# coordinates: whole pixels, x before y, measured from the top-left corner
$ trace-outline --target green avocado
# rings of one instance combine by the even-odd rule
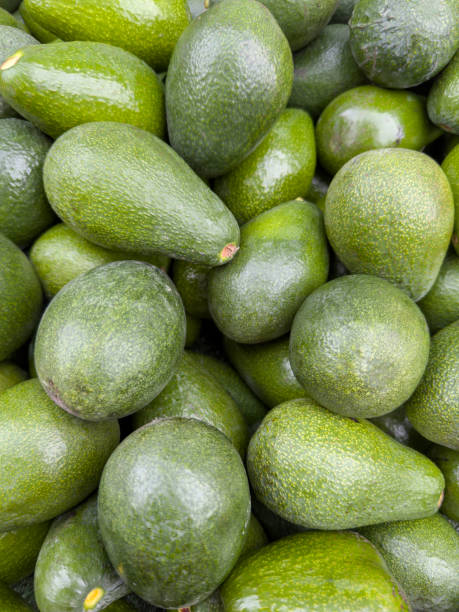
[[[432,339],[429,359],[425,373],[418,387],[406,405],[407,415],[416,430],[429,440],[452,449],[459,450],[459,320],[436,333]]]
[[[20,0],[0,0],[0,7],[10,12],[12,12],[16,10],[20,2]]]
[[[440,510],[449,518],[455,521],[459,521],[459,452],[439,445],[433,445],[428,452],[429,457],[436,463],[444,475],[446,484],[444,500]]]
[[[314,204],[303,201],[295,201],[281,204],[257,216],[241,228],[241,249],[230,263],[210,272],[208,288],[209,310],[216,325],[225,336],[239,343],[254,343],[265,342],[279,337],[288,332],[296,312],[306,296],[327,280],[329,259],[322,214]]]
[[[191,263],[188,261],[178,260],[174,262],[172,277],[174,283],[182,299],[186,312],[194,317],[201,318],[210,318],[207,291],[209,267]]]
[[[403,588],[414,610],[418,612],[456,612],[459,608],[459,536],[445,518],[437,514],[430,517],[416,520],[385,523],[364,528],[359,531],[374,544],[384,558],[391,573]]]
[[[172,378],[161,393],[150,403],[132,416],[132,422],[135,430],[156,419],[164,417],[180,417],[197,419],[211,425],[226,435],[241,455],[245,456],[249,439],[248,428],[240,411],[234,400],[212,375],[202,368],[193,355],[185,351]]]
[[[34,609],[27,604],[25,600],[8,586],[0,582],[0,609],[5,612],[29,612]]]
[[[97,487],[104,465],[119,441],[119,427],[116,421],[105,423],[90,423],[69,415],[50,400],[41,387],[37,379],[32,379],[14,386],[0,395],[0,446],[1,458],[0,486],[3,491],[9,490],[9,495],[0,498],[0,532],[43,522],[68,510],[80,502]]]
[[[41,235],[34,243],[30,251],[30,259],[37,273],[47,297],[51,298],[65,285],[71,280],[95,267],[115,261],[130,260],[144,261],[158,267],[167,272],[170,262],[167,256],[156,254],[148,256],[109,250],[91,243],[62,223],[52,227]]]
[[[316,151],[314,126],[310,116],[300,109],[285,109],[264,139],[252,153],[230,172],[215,180],[213,188],[233,213],[240,224],[245,223],[259,214],[279,204],[300,197],[305,197],[311,184],[316,165]]]
[[[453,254],[448,254],[445,259],[435,282],[431,289],[422,300],[418,301],[418,305],[424,314],[429,325],[431,332],[434,333],[453,322],[459,319],[459,258]]]
[[[40,318],[42,306],[42,292],[38,278],[30,262],[24,253],[12,242],[0,233],[0,293],[2,298],[0,304],[0,361],[6,359],[13,352],[25,343],[32,333]]]
[[[170,62],[166,84],[166,104],[168,128],[171,145],[186,162],[202,176],[210,178],[224,174],[236,167],[252,150],[266,134],[287,104],[293,80],[293,60],[288,42],[271,13],[261,4],[253,0],[226,0],[209,9],[189,25],[176,46]]]
[[[9,12],[0,6],[0,25],[4,25],[17,28],[19,27],[17,22],[13,15]]]
[[[328,238],[335,253],[349,271],[354,274],[371,274],[387,279],[407,292],[417,302],[430,290],[438,275],[450,242],[454,219],[454,207],[451,189],[445,174],[433,159],[422,153],[406,149],[389,148],[365,152],[348,161],[337,173],[331,183],[326,197],[325,212],[325,224]]]
[[[366,85],[347,91],[334,99],[322,113],[317,124],[317,143],[319,159],[322,167],[333,175],[348,161],[360,153],[374,149],[393,147],[420,150],[442,134],[440,130],[431,124],[427,115],[425,99],[409,91],[386,90],[372,85]]]
[[[358,0],[349,23],[351,30],[350,44],[355,60],[371,81],[380,86],[403,89],[416,86],[432,78],[446,66],[453,56],[459,44],[459,14],[455,0],[437,0],[433,6],[431,0],[384,0],[383,7],[380,0]]]
[[[133,125],[151,132],[160,137],[164,137],[165,129],[164,95],[162,86],[155,72],[141,60],[124,50],[107,44],[82,41],[70,42],[57,42],[50,45],[33,45],[20,50],[0,66],[0,93],[13,108],[44,132],[54,138],[75,126],[93,121],[114,121]]]
[[[446,68],[436,80],[428,95],[427,107],[430,119],[443,130],[459,135],[459,50]]]
[[[371,419],[371,422],[378,426],[380,429],[394,438],[400,443],[415,449],[420,452],[425,454],[431,443],[422,436],[416,431],[406,415],[405,407],[402,406],[387,414]]]
[[[402,405],[415,390],[425,370],[429,355],[430,338],[427,324],[422,313],[413,301],[402,291],[387,281],[378,277],[362,275],[346,275],[328,282],[308,296],[295,316],[290,337],[290,360],[294,374],[305,389],[307,394],[329,410],[348,417],[372,418],[386,414]]]
[[[103,540],[111,562],[128,586],[138,595],[147,601],[163,608],[180,608],[190,606],[208,597],[221,583],[231,570],[240,554],[246,537],[250,514],[250,493],[246,474],[241,458],[229,440],[215,428],[195,419],[169,418],[157,420],[131,434],[112,454],[103,473],[99,490],[98,517]]]
[[[63,221],[91,242],[109,249],[148,254],[158,252],[195,263],[213,266],[223,264],[234,256],[239,243],[239,228],[233,216],[223,203],[169,146],[152,134],[132,126],[109,122],[85,124],[74,128],[59,138],[50,149],[44,165],[44,178],[45,190],[51,205]]]
[[[26,26],[37,40],[44,44],[62,40],[53,33],[36,22],[27,6],[26,6],[24,1],[21,1],[19,8],[19,13],[24,22]]]
[[[0,65],[10,56],[19,49],[24,46],[38,44],[38,42],[31,36],[17,27],[7,26],[0,26]],[[16,117],[17,115],[16,111],[9,105],[6,102],[0,94],[0,119],[10,117]]]
[[[21,382],[22,382],[28,378],[27,373],[18,366],[11,362],[5,361],[0,364],[0,393],[13,386]],[[2,579],[0,575],[0,582]]]
[[[358,0],[339,0],[337,8],[335,12],[332,17],[331,22],[336,23],[347,24],[352,14],[354,7]]]
[[[459,256],[459,143],[451,151],[444,160],[441,166],[448,179],[451,186],[454,198],[455,208],[455,221],[454,232],[452,242],[457,253]]]
[[[401,588],[389,573],[382,557],[368,541],[357,533],[347,532],[313,532],[289,536],[262,548],[238,564],[222,587],[221,591],[225,612],[239,612],[243,610],[269,610],[273,612],[292,611],[309,611],[326,612],[342,610],[348,612],[368,610],[391,612],[409,611],[410,607]]]
[[[444,478],[437,466],[417,451],[402,445],[365,419],[356,419],[334,414],[309,399],[297,399],[279,405],[268,413],[250,441],[247,458],[247,467],[251,485],[257,498],[273,512],[295,524],[316,529],[347,529],[388,521],[422,518],[435,514],[443,499]]]
[[[14,584],[33,573],[38,555],[49,528],[50,522],[46,521],[17,529],[0,533],[0,581],[9,584]]]
[[[35,366],[41,383],[53,401],[70,413],[92,422],[126,416],[145,406],[159,394],[174,374],[183,350],[185,338],[185,313],[179,296],[168,276],[154,266],[143,262],[121,261],[94,268],[67,284],[50,303],[41,320],[35,340]]]
[[[348,26],[343,24],[336,24],[325,27],[317,38],[305,48],[294,54],[294,78],[291,97],[288,106],[301,108],[310,113],[315,120],[327,105],[336,97],[343,92],[361,85],[367,81],[363,73],[356,64],[351,52],[349,43],[350,31]]]
[[[202,326],[202,320],[185,313],[186,317],[186,328],[185,347],[188,348],[194,345],[198,339],[200,335]]]

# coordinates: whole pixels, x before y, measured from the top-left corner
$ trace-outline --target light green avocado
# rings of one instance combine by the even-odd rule
[[[433,445],[428,452],[429,457],[434,461],[441,470],[445,478],[446,485],[444,500],[440,510],[449,518],[455,521],[459,521],[459,451],[450,449],[439,445]]]
[[[429,325],[431,332],[434,333],[453,322],[459,319],[459,258],[453,254],[448,254],[445,259],[435,282],[431,289],[423,299],[418,302],[418,305],[424,314]]]
[[[436,80],[430,91],[427,103],[427,107],[430,119],[443,130],[454,134],[459,135],[459,50],[446,68]]]
[[[455,210],[455,222],[453,238],[452,239],[453,245],[458,255],[459,255],[459,143],[450,152],[442,163],[442,168],[446,175],[451,186],[454,198]]]
[[[5,361],[0,364],[0,393],[13,386],[21,382],[22,382],[28,378],[27,373],[18,366],[11,362]],[[0,575],[0,582],[2,579]]]
[[[17,28],[19,27],[17,22],[13,15],[9,12],[0,6],[0,25],[4,25]]]
[[[14,584],[33,573],[38,555],[51,523],[46,522],[31,525],[17,529],[0,533],[0,581],[9,584]]]
[[[172,276],[173,281],[182,299],[186,312],[194,317],[203,318],[210,318],[210,314],[208,308],[208,300],[207,291],[209,267],[191,263],[183,260],[178,260],[174,262]]]
[[[25,600],[8,586],[0,582],[0,608],[5,612],[29,612],[33,610],[33,608],[27,604]]]
[[[30,10],[29,10],[24,1],[21,1],[19,8],[19,13],[24,22],[26,26],[37,40],[44,44],[62,40],[50,31],[39,24],[33,17]]]

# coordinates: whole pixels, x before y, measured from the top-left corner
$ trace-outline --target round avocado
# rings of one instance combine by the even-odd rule
[[[431,332],[435,333],[444,327],[459,319],[459,258],[453,254],[449,254],[445,259],[435,282],[431,289],[423,299],[418,302],[418,305],[424,314],[429,325]]]
[[[210,318],[208,306],[207,291],[209,267],[191,263],[183,260],[178,260],[174,262],[172,276],[173,281],[182,299],[186,312],[194,317],[201,318]]]
[[[459,521],[459,451],[433,444],[429,450],[428,455],[437,465],[444,475],[446,484],[444,500],[440,510],[449,518],[455,521]]]
[[[441,166],[449,181],[453,193],[455,208],[455,219],[454,232],[452,240],[453,245],[458,255],[459,255],[459,143],[451,151],[444,160]]]
[[[0,581],[9,584],[14,584],[33,573],[38,555],[51,523],[46,522],[35,524],[9,531],[0,533]]]
[[[436,80],[429,93],[427,104],[427,108],[431,121],[440,127],[441,129],[454,134],[459,135],[459,50],[446,68]]]
[[[13,386],[21,382],[22,382],[28,378],[27,373],[18,366],[11,362],[5,361],[0,364],[0,393]],[[2,579],[0,575],[0,582]]]

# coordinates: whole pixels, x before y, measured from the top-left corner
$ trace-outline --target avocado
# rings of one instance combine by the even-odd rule
[[[325,223],[327,235],[333,249],[346,268],[353,274],[371,274],[387,279],[407,292],[414,301],[418,301],[430,290],[438,275],[450,242],[454,218],[454,208],[451,189],[444,173],[434,160],[423,153],[406,149],[389,148],[364,152],[347,162],[334,177],[327,192],[325,208]]]
[[[416,431],[406,415],[405,407],[402,406],[387,414],[371,419],[371,422],[378,426],[383,431],[394,438],[400,443],[410,447],[424,454],[432,444]]]
[[[299,109],[286,109],[281,114],[262,142],[241,163],[228,173],[214,181],[213,188],[233,213],[240,224],[245,223],[261,213],[279,204],[300,197],[305,197],[311,184],[316,165],[316,148],[313,122],[307,113]]]
[[[262,548],[238,564],[222,587],[221,592],[225,612],[238,612],[244,610],[270,610],[274,612],[299,610],[306,611],[347,611],[380,610],[386,612],[410,611],[404,593],[396,581],[389,573],[381,556],[371,544],[357,533],[347,532],[325,532],[313,531],[289,536]]]
[[[0,66],[0,93],[12,107],[42,131],[54,138],[75,126],[93,121],[113,121],[130,124],[149,131],[162,138],[165,132],[164,94],[160,81],[154,71],[138,58],[120,48],[100,43],[77,41],[73,42],[56,42],[51,45],[34,45],[19,50]]]
[[[458,255],[459,255],[459,143],[452,150],[443,161],[442,168],[448,179],[451,186],[454,198],[455,208],[455,222],[453,238],[452,239],[453,245]]]
[[[28,45],[39,44],[33,37],[16,27],[0,25],[0,65],[11,55],[16,51],[22,47]],[[0,94],[0,119],[10,117],[16,117],[17,115],[16,111],[8,104]]]
[[[202,368],[192,354],[185,352],[182,357],[175,373],[162,392],[150,403],[132,416],[132,422],[135,430],[156,419],[166,417],[174,417],[193,418],[204,422],[214,427],[226,435],[241,455],[245,456],[249,439],[248,428],[236,403],[232,398],[213,376]]]
[[[206,11],[186,29],[175,48],[170,62],[166,84],[166,109],[170,143],[182,158],[200,175],[211,178],[227,173],[238,165],[264,137],[288,103],[293,79],[293,60],[288,42],[274,18],[265,6],[254,0],[225,0]]]
[[[1,609],[5,612],[29,612],[34,609],[29,606],[21,596],[16,593],[8,586],[0,582],[0,605]]]
[[[418,307],[405,293],[384,279],[365,275],[346,275],[328,282],[308,296],[295,316],[290,337],[290,360],[294,374],[309,396],[328,409],[344,416],[368,418],[380,416],[390,412],[403,404],[415,390],[425,370],[429,354],[430,337],[425,319]]]
[[[182,299],[186,312],[194,317],[203,318],[210,318],[207,291],[209,267],[191,263],[187,261],[179,260],[174,261],[172,277],[174,283]]]
[[[168,257],[158,254],[153,254],[149,256],[109,250],[91,243],[62,223],[54,226],[42,234],[34,243],[30,251],[30,259],[39,277],[45,293],[48,298],[52,297],[65,285],[71,280],[97,266],[115,261],[130,260],[144,261],[158,267],[167,272],[170,261]]]
[[[233,260],[223,267],[210,271],[208,288],[209,310],[216,325],[225,336],[239,343],[255,343],[264,342],[280,337],[289,331],[294,316],[306,296],[326,281],[328,274],[328,250],[324,231],[322,214],[314,204],[303,201],[295,201],[281,204],[257,216],[241,228],[241,248]]]
[[[100,483],[98,507],[99,523],[103,540],[111,562],[128,586],[138,595],[150,603],[166,608],[178,608],[190,606],[208,597],[222,582],[238,559],[245,540],[250,516],[250,496],[247,478],[241,458],[229,440],[215,428],[195,419],[167,418],[156,420],[129,435],[110,457]]]
[[[428,453],[429,457],[436,463],[444,475],[446,484],[444,500],[441,509],[444,514],[449,518],[455,521],[459,521],[459,452],[439,445],[432,445]]]
[[[2,393],[0,397],[0,441],[2,469],[0,475],[1,490],[9,490],[9,495],[2,498],[0,504],[0,531],[11,530],[46,521],[68,510],[80,502],[97,487],[103,466],[119,441],[119,427],[116,421],[105,423],[89,423],[68,414],[51,401],[42,389],[37,378],[18,384]]]
[[[331,22],[336,23],[347,24],[352,14],[354,7],[358,0],[339,0],[337,8],[335,12],[332,17]]]
[[[459,258],[453,254],[448,254],[445,259],[435,282],[431,289],[422,300],[418,301],[418,305],[424,314],[429,325],[431,332],[434,333],[453,322],[459,319]]]
[[[14,584],[33,573],[37,557],[50,525],[49,521],[32,525],[13,530],[0,533],[0,581],[9,584]]]
[[[0,0],[0,7],[10,12],[12,12],[16,10],[20,2],[20,0]]]
[[[459,50],[442,73],[435,81],[429,93],[427,107],[430,119],[443,130],[459,135]]]
[[[42,43],[48,43],[62,40],[53,33],[36,22],[27,6],[25,6],[25,2],[21,1],[19,8],[19,13],[27,27],[36,39]]]
[[[459,451],[459,387],[458,383],[459,371],[459,320],[445,327],[434,335],[432,339],[428,364],[423,377],[415,392],[408,401],[406,406],[407,416],[417,431],[430,441]]]
[[[317,124],[317,144],[320,163],[329,173],[334,174],[349,160],[364,151],[392,147],[420,150],[440,135],[440,130],[431,124],[427,115],[425,98],[408,91],[387,90],[371,85],[366,85],[344,92],[333,100],[322,113]]]
[[[12,242],[0,233],[0,293],[2,297],[0,304],[0,361],[6,359],[14,351],[24,344],[32,333],[40,318],[42,305],[42,293],[39,281],[30,262],[24,253]]]
[[[383,7],[380,0],[359,0],[356,4],[349,22],[351,33],[350,43],[355,60],[371,81],[383,87],[402,89],[416,86],[432,78],[446,66],[453,56],[459,44],[459,32],[457,4],[450,0],[437,0],[433,6],[431,0],[385,0]]]
[[[305,48],[294,54],[294,77],[289,106],[305,109],[315,120],[327,105],[336,97],[343,92],[367,82],[366,78],[355,62],[351,52],[349,43],[350,31],[348,26],[343,24],[334,24],[323,29],[316,39]]]
[[[456,612],[459,608],[459,536],[445,518],[438,514],[430,517],[416,520],[385,523],[364,528],[359,531],[374,544],[384,558],[391,573],[403,588],[414,610],[421,612]]]
[[[186,317],[186,326],[185,347],[188,348],[194,345],[197,341],[200,335],[202,326],[202,320],[185,313]]]
[[[11,362],[5,361],[0,363],[0,393],[13,386],[21,382],[22,382],[28,378],[27,373],[18,366]],[[0,582],[2,579],[0,574],[0,576]]]
[[[134,127],[110,122],[85,124],[74,128],[58,139],[50,149],[44,165],[44,178],[45,190],[51,205],[64,222],[88,240],[106,248],[147,254],[157,252],[209,266],[221,265],[233,257],[239,244],[239,228],[233,216],[221,201],[170,147],[152,134]],[[114,201],[118,202],[115,208],[110,204]]]
[[[11,13],[6,10],[0,6],[0,25],[4,25],[17,28],[19,27],[17,22]]]
[[[87,420],[96,421],[126,416],[145,406],[159,394],[174,374],[183,350],[185,338],[185,314],[179,295],[169,278],[157,268],[144,262],[120,261],[97,267],[69,282],[50,303],[41,320],[35,340],[35,365],[41,384],[53,401],[66,411]]]
[[[335,414],[307,399],[297,399],[279,405],[268,413],[250,441],[247,458],[247,467],[251,485],[257,498],[273,512],[295,524],[325,530],[354,528],[386,521],[422,518],[435,514],[443,499],[444,477],[436,465],[417,451],[402,445],[365,419],[354,419]]]

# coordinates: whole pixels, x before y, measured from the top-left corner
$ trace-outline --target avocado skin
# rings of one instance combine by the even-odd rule
[[[459,586],[457,578],[459,574],[459,536],[445,518],[438,514],[430,517],[417,520],[385,523],[364,528],[359,531],[374,544],[384,558],[391,573],[403,588],[414,610],[421,612],[456,612],[459,607]]]
[[[371,274],[387,279],[407,292],[414,301],[418,301],[429,291],[438,275],[450,242],[454,219],[454,210],[451,189],[444,173],[434,160],[422,153],[405,149],[390,148],[364,152],[345,164],[334,177],[327,192],[325,208],[325,225],[328,238],[335,253],[349,271],[354,274]]]
[[[186,312],[194,317],[203,318],[210,318],[207,300],[207,291],[209,267],[191,263],[187,261],[178,260],[174,262],[172,277],[174,283],[182,299]]]
[[[27,373],[18,366],[11,362],[5,361],[0,364],[0,393],[13,386],[21,382],[22,382],[28,378]],[[2,580],[1,575],[0,580]]]
[[[326,611],[337,610],[355,611],[370,610],[381,610],[394,612],[409,611],[410,607],[405,600],[403,591],[389,573],[381,556],[367,540],[352,532],[332,532],[326,533],[315,531],[286,537],[261,549],[237,565],[221,589],[225,612],[238,612],[242,610],[270,610],[277,612],[284,610]],[[249,601],[255,601],[254,607],[246,607]]]
[[[34,572],[35,563],[50,525],[49,521],[24,527],[14,530],[0,533],[0,581],[9,584],[14,584]]]
[[[226,0],[208,10],[188,27],[175,47],[169,67],[166,83],[166,107],[170,144],[198,174],[209,178],[225,174],[239,164],[263,138],[287,104],[293,80],[293,62],[290,47],[274,18],[264,6],[254,0]]]
[[[451,186],[454,198],[455,210],[455,221],[454,232],[452,242],[457,254],[459,255],[459,145],[456,145],[449,153],[443,162],[441,166],[447,177]]]
[[[35,340],[35,365],[41,384],[53,401],[72,414],[91,421],[110,419],[126,416],[145,406],[162,391],[173,375],[183,350],[185,338],[185,314],[180,298],[171,281],[163,272],[147,263],[131,261],[122,261],[99,266],[69,282],[51,302],[41,320]]]
[[[23,20],[25,24],[30,31],[37,40],[44,44],[57,41],[62,41],[56,35],[36,22],[27,6],[26,6],[24,1],[21,1],[19,8],[19,13]]]
[[[8,586],[0,582],[0,605],[5,612],[29,612],[34,609],[28,605],[23,599]]]
[[[0,26],[0,64],[16,51],[25,45],[38,44],[38,42],[31,36],[17,27],[7,26]],[[8,104],[0,94],[0,119],[5,118],[18,116],[15,110]]]
[[[4,25],[17,28],[19,27],[18,24],[13,16],[8,11],[4,9],[0,6],[0,25]]]
[[[332,23],[338,23],[347,24],[352,14],[354,7],[358,0],[339,0],[337,8],[331,20]]]
[[[427,106],[430,119],[443,130],[454,134],[459,135],[459,54],[458,51],[454,57],[434,83],[428,97]]]
[[[359,154],[369,150],[393,147],[420,150],[441,135],[441,132],[430,123],[426,110],[425,98],[408,91],[388,90],[370,85],[366,85],[344,92],[333,100],[322,113],[317,124],[317,144],[320,163],[329,173],[334,174],[349,160]]]
[[[410,398],[406,405],[407,416],[417,431],[427,439],[446,447],[459,450],[459,387],[457,383],[459,374],[459,320],[436,333],[432,338],[429,359],[424,375],[414,394]]]
[[[294,374],[309,396],[330,410],[344,416],[370,418],[387,414],[404,403],[415,390],[424,372],[428,361],[430,340],[427,324],[420,310],[404,292],[383,279],[364,275],[348,275],[330,281],[312,293],[304,302],[294,318],[290,338],[290,360]]]
[[[210,266],[225,263],[222,252],[230,243],[235,248],[239,243],[239,228],[233,216],[223,203],[169,146],[152,134],[127,125],[107,122],[82,125],[70,130],[53,144],[45,161],[44,170],[45,190],[51,205],[64,222],[88,240],[106,248],[146,254],[156,252]],[[117,201],[116,210],[110,204]]]
[[[314,204],[303,201],[295,201],[281,204],[257,216],[241,228],[241,248],[235,258],[226,266],[210,271],[208,288],[209,310],[216,325],[225,336],[239,343],[254,343],[265,342],[279,337],[288,332],[296,312],[307,295],[326,281],[328,274],[328,251],[323,226],[323,215]]]
[[[431,333],[435,333],[444,327],[459,319],[459,258],[453,254],[449,254],[445,259],[435,282],[431,289],[423,299],[418,302],[418,305],[424,314],[429,325]]]
[[[36,378],[16,385],[1,394],[0,430],[2,471],[0,475],[1,489],[10,491],[8,499],[4,498],[0,506],[0,531],[6,531],[46,521],[71,508],[81,501],[97,487],[103,466],[119,441],[119,427],[116,421],[105,423],[89,423],[65,413],[49,399]]]
[[[325,530],[354,528],[385,521],[421,518],[434,514],[441,502],[444,483],[443,475],[434,463],[418,452],[402,445],[365,419],[352,419],[334,414],[309,399],[299,399],[283,403],[270,411],[254,434],[249,444],[247,466],[250,482],[257,498],[273,512],[295,524]]]
[[[98,512],[100,529],[111,562],[135,593],[150,603],[168,608],[187,607],[208,597],[229,573],[240,554],[246,536],[250,515],[250,492],[242,460],[230,441],[218,430],[194,419],[171,418],[157,420],[131,434],[112,455],[103,474],[99,490]]]
[[[228,173],[214,180],[213,189],[231,210],[240,224],[245,223],[261,213],[277,205],[299,197],[305,197],[311,184],[316,165],[316,151],[314,126],[310,116],[300,109],[285,109],[261,143],[236,167]]]
[[[387,414],[369,420],[383,431],[394,438],[400,443],[410,447],[424,454],[432,444],[416,431],[406,415],[405,407],[402,406]]]
[[[185,348],[188,348],[194,345],[194,344],[198,339],[200,335],[202,326],[202,320],[185,313],[186,319],[186,327]]]
[[[56,42],[51,45],[35,45],[22,49],[22,56],[14,66],[0,72],[0,92],[7,102],[17,111],[42,131],[54,138],[76,125],[97,121],[114,121],[133,125],[151,132],[160,137],[164,136],[165,128],[164,93],[160,82],[154,71],[138,58],[120,48],[100,43],[76,41],[72,42]]]
[[[350,44],[355,60],[371,81],[383,87],[396,88],[407,88],[416,86],[435,76],[446,66],[453,56],[459,43],[458,12],[454,2],[450,0],[437,0],[434,11],[430,0],[417,0],[413,2],[406,0],[385,0],[382,11],[380,0],[358,0],[349,23],[351,30]]]
[[[455,521],[459,521],[459,452],[439,445],[432,445],[427,455],[436,463],[444,475],[446,484],[444,500],[440,510],[449,518]]]

